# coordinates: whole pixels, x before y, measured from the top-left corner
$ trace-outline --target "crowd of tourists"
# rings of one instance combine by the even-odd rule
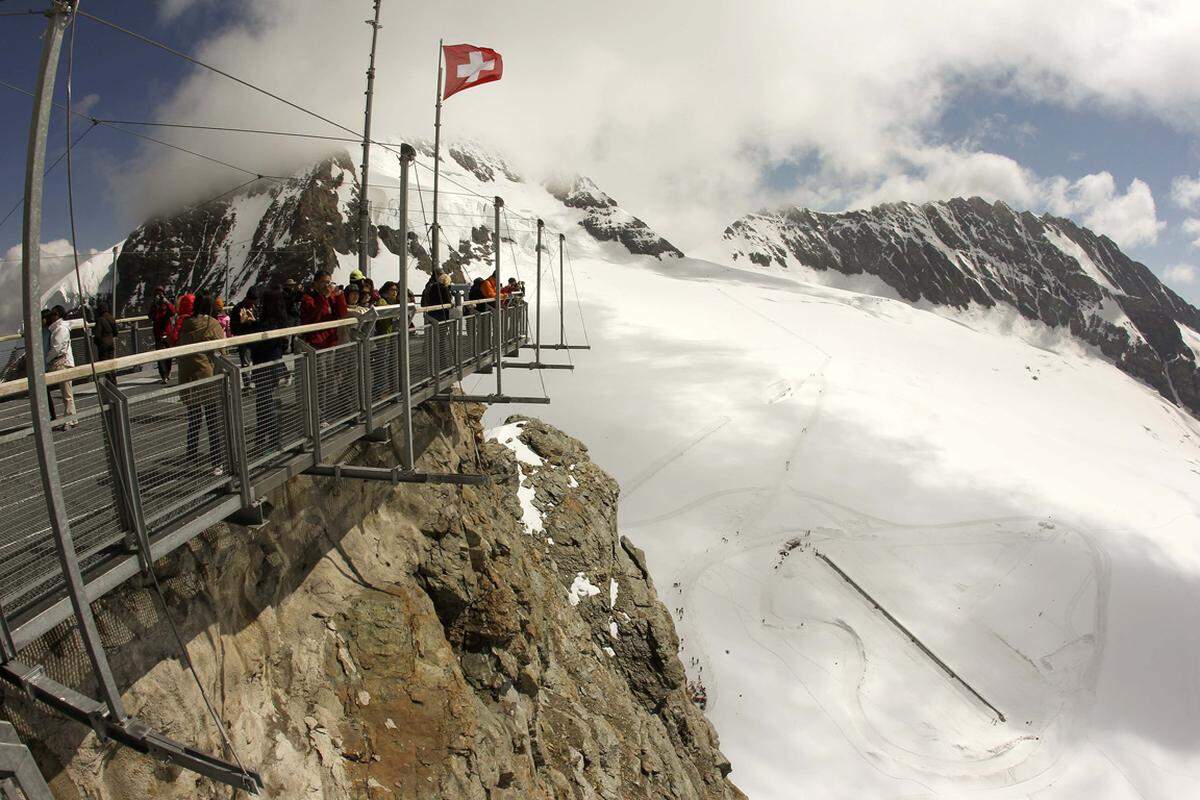
[[[172,300],[162,285],[154,290],[147,311],[155,347],[161,350],[186,345],[220,341],[226,338],[361,317],[372,309],[399,304],[399,284],[390,280],[376,288],[373,281],[355,269],[344,286],[335,285],[329,271],[319,270],[303,289],[294,279],[249,288],[244,298],[227,310],[224,299],[202,292],[183,291]],[[289,337],[275,337],[236,347],[242,367],[254,367],[246,384],[255,397],[257,447],[280,447],[275,396],[280,385],[289,379],[282,359],[294,345]],[[495,274],[466,285],[455,285],[448,274],[438,272],[430,276],[419,298],[426,323],[448,320],[457,296],[470,300],[500,300],[505,304],[513,294],[523,292],[524,286],[513,278],[500,287]],[[223,445],[219,403],[213,402],[214,393],[205,386],[185,390],[180,396],[187,410],[187,458],[195,463],[199,453],[201,428],[207,428],[209,448],[208,463],[215,474],[223,474]],[[72,326],[62,305],[43,311],[43,338],[47,373],[73,367]],[[177,363],[179,384],[195,383],[215,375],[212,356],[224,350],[209,350],[158,360],[157,367],[160,382],[168,384]],[[118,334],[117,323],[105,302],[85,311],[95,361],[114,359]],[[300,335],[313,349],[324,349],[349,342],[354,326],[347,325],[306,332]],[[54,384],[60,395],[66,427],[77,427],[74,393],[70,381]],[[392,333],[401,319],[388,315],[376,321],[377,333]],[[414,328],[417,299],[410,290],[407,296],[409,330]],[[466,314],[486,310],[490,304],[484,303],[464,308]],[[116,372],[101,372],[101,379],[116,384]],[[51,419],[59,417],[53,398],[49,398]]]

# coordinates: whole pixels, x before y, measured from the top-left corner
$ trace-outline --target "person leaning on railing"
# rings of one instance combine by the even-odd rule
[[[56,305],[51,310],[48,317],[48,345],[45,352],[46,368],[48,372],[71,368],[75,366],[71,343],[70,326],[65,317],[65,309],[60,305]],[[74,428],[78,426],[78,422],[75,418],[76,410],[71,381],[61,381],[58,385],[64,404],[64,414],[67,418],[66,428]]]
[[[330,274],[322,269],[315,273],[311,288],[303,297],[300,307],[300,321],[302,325],[338,320],[345,316],[345,300],[341,292],[334,293]],[[326,329],[305,334],[305,339],[311,346],[317,349],[332,347],[338,343],[338,329]]]
[[[390,280],[381,285],[379,298],[373,303],[377,307],[384,307],[398,304],[398,283]],[[376,334],[386,335],[395,332],[396,326],[394,318],[386,317],[378,320],[375,327]]]
[[[221,403],[219,395],[207,388],[182,390],[181,397],[187,411],[186,453],[188,462],[196,463],[199,453],[199,444],[201,421],[207,426],[209,443],[208,460],[214,475],[223,475],[223,443],[221,421]],[[213,316],[213,300],[208,294],[197,294],[192,304],[191,315],[182,320],[178,337],[178,345],[221,340],[225,338],[223,328]],[[221,350],[183,355],[178,358],[181,385],[212,377],[214,373],[212,358]]]

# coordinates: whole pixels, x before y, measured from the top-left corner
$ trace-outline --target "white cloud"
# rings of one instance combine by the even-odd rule
[[[99,94],[93,93],[89,93],[80,98],[74,100],[74,104],[75,110],[80,114],[87,114],[92,111],[101,99]]]
[[[1190,245],[1200,249],[1200,218],[1190,217],[1183,220],[1181,224],[1181,229],[1189,236],[1194,237]]]
[[[1011,158],[995,154],[965,151],[947,147],[917,149],[908,153],[898,172],[882,181],[879,185],[854,196],[851,206],[865,206],[884,201],[906,200],[920,202],[974,194],[990,201],[1001,200],[1018,209],[1029,209],[1072,218],[1101,234],[1107,235],[1123,248],[1155,243],[1166,224],[1158,219],[1155,202],[1149,185],[1135,178],[1124,192],[1119,191],[1113,176],[1107,172],[1087,175],[1073,182],[1061,175],[1044,180]]]
[[[749,210],[791,200],[838,205],[860,197],[929,192],[994,195],[1019,205],[1047,198],[1046,181],[1003,156],[943,147],[936,130],[947,103],[963,92],[1001,90],[1052,104],[1144,112],[1193,131],[1200,122],[1200,4],[1176,0],[981,0],[972,3],[864,1],[853,5],[751,0],[738,4],[673,0],[638,4],[635,20],[606,4],[533,1],[514,5],[449,0],[406,7],[384,5],[377,79],[376,132],[431,138],[435,43],[440,36],[495,47],[505,55],[506,74],[501,82],[452,98],[444,108],[444,134],[473,136],[506,152],[527,172],[574,169],[591,174],[603,188],[685,248],[717,236],[728,222]],[[197,55],[353,127],[360,122],[368,32],[364,5],[301,0],[265,0],[239,6],[244,17],[195,46]],[[197,71],[157,111],[164,120],[331,133],[339,131],[209,73]],[[125,198],[155,205],[226,188],[245,178],[176,152],[149,152],[137,168],[125,171]],[[1070,202],[1117,241],[1152,241],[1160,224],[1148,213],[1153,199],[1139,181],[1121,193],[1065,179]],[[260,172],[274,173],[318,153],[322,147],[288,139],[196,133],[175,135],[178,140]],[[796,191],[783,194],[759,180],[763,166],[810,153],[821,171]],[[197,0],[170,0],[170,9],[191,7]],[[298,59],[296,53],[320,53],[322,57]]]
[[[1174,204],[1186,210],[1195,211],[1200,203],[1200,178],[1194,178],[1190,176],[1179,176],[1173,179],[1171,187],[1171,196]]]
[[[1166,269],[1163,274],[1163,279],[1170,283],[1192,285],[1196,283],[1197,279],[1197,267],[1186,264],[1179,264]]]
[[[0,333],[12,333],[20,323],[23,292],[22,285],[21,244],[17,243],[8,248],[0,265],[0,322],[13,330],[0,330]],[[71,244],[68,240],[59,239],[43,243],[41,247],[41,288],[44,295],[57,283],[73,270],[74,262]],[[98,251],[92,249],[79,251],[80,262]]]
[[[1123,194],[1117,188],[1114,177],[1108,171],[1085,176],[1072,183],[1060,178],[1046,183],[1044,204],[1051,213],[1076,218],[1088,227],[1111,238],[1122,247],[1155,244],[1158,234],[1167,224],[1157,219],[1155,202],[1149,186],[1141,179],[1133,179]]]

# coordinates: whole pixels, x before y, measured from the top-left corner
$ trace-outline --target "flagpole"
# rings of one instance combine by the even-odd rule
[[[443,86],[443,40],[439,39],[439,49],[435,119],[435,141],[432,216],[431,247],[431,275],[435,275],[440,271],[439,250],[438,193],[440,162],[440,135]]]
[[[369,233],[368,182],[372,108],[376,48],[378,32],[381,0],[375,0],[373,20],[366,20],[372,27],[371,49],[367,74],[367,81],[362,148],[362,161],[360,181],[359,236],[359,270],[368,278],[371,272],[368,248]]]

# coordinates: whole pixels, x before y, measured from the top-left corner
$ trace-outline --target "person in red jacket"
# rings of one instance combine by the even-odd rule
[[[176,306],[176,315],[170,331],[169,338],[170,346],[174,346],[178,345],[181,332],[184,321],[192,315],[195,301],[195,295],[190,293],[179,296]]]
[[[342,293],[333,293],[331,275],[325,271],[318,271],[315,275],[310,289],[302,299],[300,307],[300,324],[305,325],[342,319],[346,314],[346,302]],[[305,334],[304,338],[311,346],[317,349],[332,347],[338,343],[338,329],[326,329]]]

